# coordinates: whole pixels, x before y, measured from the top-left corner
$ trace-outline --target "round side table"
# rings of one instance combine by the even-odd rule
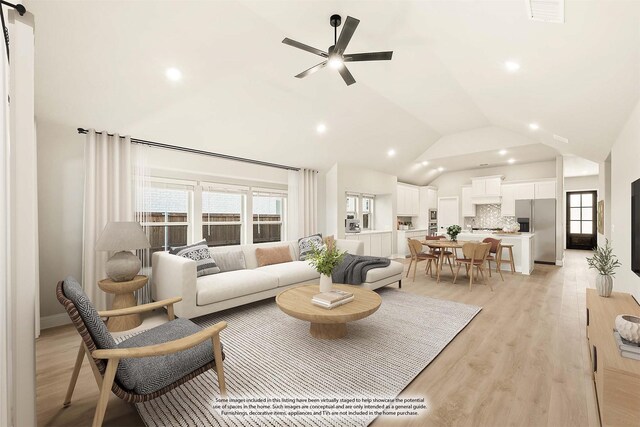
[[[98,282],[99,288],[105,292],[115,294],[111,310],[127,308],[136,306],[137,304],[134,294],[134,292],[143,287],[147,282],[147,276],[141,275],[137,275],[131,281],[117,282],[110,279],[103,279]],[[139,326],[142,322],[141,318],[139,314],[129,314],[131,315],[120,316],[109,318],[107,322],[108,331],[117,332],[129,330]]]

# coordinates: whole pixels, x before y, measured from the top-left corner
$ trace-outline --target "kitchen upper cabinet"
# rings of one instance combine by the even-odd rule
[[[462,213],[463,217],[476,217],[476,206],[473,202],[472,198],[473,188],[471,187],[462,187]]]
[[[397,215],[402,216],[418,216],[420,209],[420,192],[418,187],[399,184],[397,187]]]
[[[419,192],[419,211],[420,215],[427,215],[430,208],[431,209],[437,209],[437,191],[435,188],[427,187],[420,187]]]
[[[556,199],[556,181],[554,180],[552,181],[543,181],[534,183],[535,193],[535,199]]]
[[[519,183],[517,184],[513,184],[514,190],[514,196],[515,200],[531,200],[535,198],[535,183]]]
[[[501,216],[515,216],[515,200],[516,189],[517,185],[513,184],[504,185],[504,183],[501,187],[501,194],[502,198],[501,203]]]
[[[485,177],[473,178],[471,187],[472,191],[472,197],[477,198],[496,197],[500,197],[500,190],[502,178],[501,176],[493,176],[489,177]]]

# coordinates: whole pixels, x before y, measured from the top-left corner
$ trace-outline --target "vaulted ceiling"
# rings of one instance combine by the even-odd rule
[[[445,147],[481,145],[475,152],[495,153],[489,134],[513,148],[539,144],[538,157],[553,157],[556,151],[602,161],[640,95],[640,1],[566,1],[564,25],[533,22],[527,18],[525,0],[495,1],[143,1],[29,1],[24,2],[36,18],[36,105],[38,122],[69,126],[70,138],[76,127],[92,127],[148,139],[302,167],[326,169],[339,160],[398,175],[404,182],[426,183],[432,178],[420,162],[429,159],[429,147]],[[292,76],[319,62],[318,57],[280,43],[285,36],[325,50],[332,42],[333,34],[327,18],[334,13],[361,19],[347,52],[394,50],[393,61],[348,64],[357,84],[347,87],[335,71],[327,68],[300,81]],[[164,78],[167,67],[178,67],[185,77],[178,83]],[[509,74],[503,66],[508,59],[520,63],[520,71]],[[324,135],[316,132],[317,123],[327,124]],[[568,144],[553,140],[554,133],[570,140]],[[527,124],[537,122],[541,128],[533,133]],[[389,159],[387,151],[393,148],[397,154]],[[469,157],[474,150],[455,154]]]

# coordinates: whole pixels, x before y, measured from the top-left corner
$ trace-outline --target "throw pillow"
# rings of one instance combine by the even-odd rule
[[[205,239],[195,244],[177,247],[172,247],[169,252],[169,253],[191,259],[196,262],[197,276],[198,277],[214,274],[221,272],[211,255]]]
[[[304,261],[311,252],[314,247],[323,245],[323,240],[321,234],[316,234],[310,236],[301,238],[298,240],[299,252],[299,260]]]
[[[246,269],[246,265],[245,261],[244,254],[240,249],[236,251],[214,253],[213,256],[216,264],[219,268],[221,272],[225,272]]]
[[[256,256],[258,264],[258,267],[269,265],[289,262],[293,261],[291,255],[289,246],[275,246],[277,247],[261,248],[256,248]]]

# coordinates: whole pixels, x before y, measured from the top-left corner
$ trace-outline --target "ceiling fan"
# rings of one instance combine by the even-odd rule
[[[345,51],[360,21],[352,17],[348,16],[338,39],[337,34],[337,27],[341,25],[341,15],[334,14],[330,18],[330,24],[334,29],[334,45],[330,46],[326,52],[288,38],[285,38],[282,43],[298,48],[325,58],[324,61],[294,76],[298,78],[303,78],[325,67],[327,64],[338,71],[347,85],[355,84],[355,79],[344,64],[348,62],[372,61],[383,60],[391,60],[393,51],[346,54]]]

